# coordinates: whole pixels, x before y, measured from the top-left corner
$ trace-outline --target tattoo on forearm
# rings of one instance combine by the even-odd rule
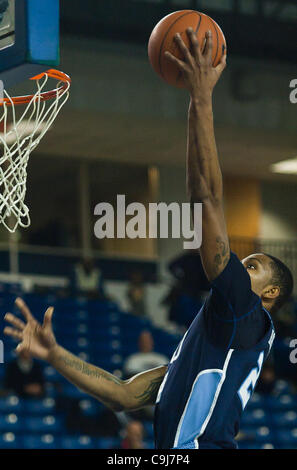
[[[90,377],[98,378],[103,378],[106,380],[111,381],[118,385],[121,385],[121,380],[114,376],[94,366],[89,365],[83,361],[75,358],[69,357],[66,355],[60,355],[59,358],[65,365]]]
[[[152,403],[156,400],[157,394],[164,377],[162,376],[160,377],[155,378],[157,379],[152,380],[146,390],[145,390],[139,395],[135,396],[135,397],[139,402],[140,405],[144,405]]]
[[[218,252],[216,254],[214,258],[214,265],[216,273],[220,272],[226,265],[228,261],[229,250],[228,249],[228,243],[224,241],[221,237],[217,237],[216,240],[218,248]]]

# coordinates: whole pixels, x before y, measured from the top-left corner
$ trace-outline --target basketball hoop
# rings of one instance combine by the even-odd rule
[[[10,97],[5,89],[4,96],[0,101],[0,107],[3,111],[0,115],[0,147],[4,147],[0,151],[0,224],[4,225],[10,233],[14,233],[19,226],[25,228],[30,226],[29,209],[25,203],[27,176],[27,165],[31,152],[35,149],[51,126],[61,109],[68,99],[71,80],[65,73],[52,69],[30,79],[36,82],[37,90],[35,94],[24,96]],[[50,78],[58,81],[57,87],[48,92],[44,90]],[[25,110],[21,105],[25,106]]]

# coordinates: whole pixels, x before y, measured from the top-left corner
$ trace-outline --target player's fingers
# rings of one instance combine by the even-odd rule
[[[182,61],[177,58],[172,54],[168,51],[165,52],[165,57],[175,64],[181,71],[186,71],[186,66],[185,62]]]
[[[20,342],[23,338],[23,333],[19,330],[9,327],[5,327],[4,330],[4,334],[11,337],[16,340],[20,340]]]
[[[204,55],[209,62],[212,63],[213,45],[212,33],[210,30],[206,32],[206,42],[204,51]]]
[[[54,310],[54,308],[53,307],[49,307],[46,311],[44,317],[43,325],[44,327],[48,327],[52,328],[52,318]]]
[[[226,65],[227,54],[225,53],[222,57],[220,62],[217,66],[216,68],[217,72],[221,74],[225,68],[227,64]]]
[[[6,321],[10,323],[15,327],[22,331],[25,327],[26,326],[25,323],[12,314],[11,313],[7,313],[4,318],[5,320]]]
[[[188,28],[187,31],[187,32],[190,42],[193,52],[194,57],[197,64],[199,64],[201,63],[202,55],[199,42],[197,37],[195,33],[192,28]]]
[[[26,349],[24,343],[22,342],[17,345],[19,346],[17,346],[15,351],[16,351],[18,355],[24,350]]]
[[[27,321],[29,321],[33,320],[33,317],[29,309],[26,304],[21,298],[17,298],[15,302],[17,306]]]
[[[191,53],[185,44],[180,34],[178,33],[177,33],[174,38],[177,44],[185,59],[185,62],[189,65],[193,65],[193,57]]]

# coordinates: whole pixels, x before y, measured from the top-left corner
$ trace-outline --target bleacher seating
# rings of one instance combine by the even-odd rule
[[[47,296],[36,294],[21,294],[20,286],[0,283],[0,310],[0,327],[3,331],[5,324],[3,317],[7,310],[21,316],[14,304],[17,295],[22,295],[36,318],[41,321],[47,307],[52,304],[55,308],[53,324],[57,340],[65,347],[82,358],[111,372],[120,371],[127,355],[137,352],[139,335],[143,329],[152,331],[157,351],[170,357],[181,338],[177,335],[173,335],[154,327],[148,319],[136,317],[120,310],[114,302],[106,301],[88,301],[82,298],[57,299],[54,294]],[[0,448],[51,449],[66,449],[119,448],[121,437],[101,437],[75,433],[69,434],[66,423],[66,414],[57,404],[62,397],[69,404],[77,402],[82,415],[86,417],[99,417],[105,407],[72,385],[48,364],[41,363],[46,381],[46,397],[42,399],[22,399],[12,395],[0,398]],[[4,338],[6,363],[15,358],[15,342],[9,338]],[[153,428],[151,422],[145,422],[146,438],[145,446],[153,449]],[[5,363],[0,368],[0,379],[3,378]]]
[[[23,296],[37,319],[41,320],[48,305],[55,306],[54,328],[58,341],[74,353],[111,372],[121,370],[124,361],[127,356],[137,351],[137,342],[140,332],[144,329],[150,330],[154,338],[156,351],[170,357],[180,340],[180,336],[170,334],[152,325],[148,319],[139,318],[119,310],[118,306],[113,302],[88,301],[84,299],[57,299],[55,295],[45,296],[34,294],[27,294]],[[70,405],[74,399],[78,404],[82,415],[86,417],[95,417],[99,419],[105,407],[73,386],[49,365],[42,363],[45,378],[47,382],[45,399],[24,400],[12,395],[0,398],[0,448],[6,449],[27,448],[70,449],[119,448],[121,437],[104,437],[75,433],[70,434],[66,424],[65,403]],[[239,448],[250,449],[297,448],[297,399],[290,392],[288,384],[283,380],[279,380],[276,388],[277,394],[273,396],[266,396],[254,393],[243,415],[239,444]],[[16,295],[21,295],[20,286],[0,284],[0,327],[3,332],[4,324],[3,316],[7,310],[19,315],[14,303]],[[146,448],[153,448],[153,427],[151,422],[144,421]],[[14,358],[15,343],[5,336],[5,363]],[[0,381],[3,377],[5,364],[0,364]],[[62,396],[64,405],[60,403]]]

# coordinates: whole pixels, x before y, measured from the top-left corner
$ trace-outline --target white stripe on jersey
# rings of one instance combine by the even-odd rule
[[[227,368],[232,354],[234,350],[230,349],[227,354],[223,369],[210,369],[199,372],[192,386],[191,393],[190,393],[184,410],[179,423],[176,434],[173,449],[177,446],[183,422],[191,397],[194,387],[197,381],[201,375],[208,373],[214,372],[221,373],[221,378],[214,396],[213,401],[210,407],[209,412],[205,420],[201,426],[200,431],[198,435],[194,440],[196,448],[199,448],[198,440],[204,432],[210,420],[217,401],[219,396],[220,391],[225,380]]]

